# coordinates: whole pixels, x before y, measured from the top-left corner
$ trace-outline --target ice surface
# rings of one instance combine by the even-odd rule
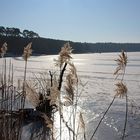
[[[92,54],[72,54],[73,61],[77,69],[80,80],[83,84],[87,83],[82,94],[79,105],[82,109],[83,114],[86,122],[86,129],[87,137],[90,138],[97,124],[107,107],[111,101],[115,93],[115,88],[114,84],[116,83],[115,78],[113,74],[117,66],[114,60],[118,58],[118,53],[96,53]],[[126,140],[140,140],[140,107],[139,109],[140,103],[140,52],[131,52],[127,53],[128,59],[128,64],[126,69],[126,73],[124,78],[124,82],[126,83],[128,89],[129,105],[129,109],[128,122],[126,132]],[[124,126],[125,110],[125,99],[117,98],[114,103],[101,125],[96,134],[95,139],[98,140],[120,140],[122,135],[122,131]],[[28,63],[28,76],[31,76],[31,73],[43,72],[46,71],[56,69],[54,65],[54,59],[57,58],[57,55],[53,55],[49,56],[45,56],[31,57]],[[17,58],[12,58],[12,61],[14,65],[14,74],[19,78],[23,76],[24,62],[21,57]],[[131,104],[133,100],[134,105],[132,111]],[[2,58],[0,63],[2,67]],[[11,58],[7,58],[7,60],[11,59]]]

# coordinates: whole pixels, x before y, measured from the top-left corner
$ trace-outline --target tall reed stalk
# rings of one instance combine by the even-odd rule
[[[23,85],[23,96],[22,103],[22,107],[23,109],[25,105],[26,93],[25,89],[26,83],[26,79],[27,69],[27,65],[28,59],[32,53],[32,48],[31,50],[32,43],[30,43],[24,48],[23,57],[24,61],[25,60],[24,74]]]
[[[121,72],[122,76],[121,81],[116,84],[116,93],[113,98],[111,102],[103,115],[100,120],[91,136],[90,140],[92,140],[98,129],[105,116],[111,107],[115,100],[115,98],[119,96],[120,97],[121,97],[125,96],[126,98],[126,108],[125,121],[123,135],[122,140],[124,139],[125,132],[127,120],[128,105],[127,96],[127,89],[126,85],[123,84],[124,76],[125,75],[125,71],[127,63],[127,56],[123,50],[122,50],[121,54],[120,54],[118,59],[116,60],[114,61],[116,61],[118,66],[117,67],[114,73],[114,75],[118,75],[116,76],[116,80],[120,74],[120,70],[122,73]]]

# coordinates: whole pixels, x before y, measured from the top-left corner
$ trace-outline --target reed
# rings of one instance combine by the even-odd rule
[[[17,140],[19,139],[20,123],[20,113],[14,109],[16,106],[19,110],[20,108],[21,107],[17,105],[17,106],[15,105],[17,101],[16,99],[18,98],[18,92],[15,86],[14,85],[13,66],[11,60],[8,65],[7,62],[7,61],[5,57],[4,57],[6,53],[7,49],[7,43],[4,43],[1,48],[1,56],[3,60],[2,70],[0,75],[0,127],[1,125],[0,132],[0,139],[5,140]],[[9,65],[9,67],[6,66]]]
[[[104,113],[96,127],[90,138],[90,140],[92,140],[98,129],[105,116],[106,115],[113,104],[117,96],[118,97],[124,97],[125,95],[126,99],[126,108],[125,121],[123,133],[122,140],[124,139],[125,132],[126,128],[127,120],[128,107],[127,94],[127,88],[125,84],[123,83],[125,72],[126,67],[127,63],[127,57],[126,53],[122,50],[121,54],[119,55],[118,59],[114,60],[117,62],[117,67],[114,73],[115,76],[116,74],[116,78],[114,79],[117,79],[121,74],[122,76],[121,81],[114,85],[116,86],[115,92],[116,92],[111,102]]]

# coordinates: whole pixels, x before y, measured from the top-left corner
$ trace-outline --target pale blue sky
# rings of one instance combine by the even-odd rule
[[[17,27],[21,29],[21,30],[25,29],[32,30],[40,34],[40,36],[48,38],[61,39],[76,41],[85,42],[140,42],[140,0],[0,0],[0,25],[7,27]]]

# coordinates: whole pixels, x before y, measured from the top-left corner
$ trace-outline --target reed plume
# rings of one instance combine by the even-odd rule
[[[115,89],[116,93],[116,96],[123,98],[125,95],[126,97],[127,91],[127,86],[121,81],[122,82],[118,82],[116,85],[115,83],[116,87],[116,91]]]
[[[26,95],[27,97],[34,107],[35,107],[39,104],[40,100],[39,99],[39,95],[36,90],[32,87],[31,88],[31,83],[30,86],[27,82],[26,84],[26,88],[27,94]]]
[[[8,49],[7,47],[7,43],[5,42],[0,49],[0,52],[2,59],[6,53]]]
[[[116,61],[118,66],[117,67],[114,73],[115,76],[116,74],[116,80],[118,76],[122,73],[123,74],[122,78],[122,80],[125,73],[125,69],[127,64],[128,59],[127,61],[127,55],[124,51],[123,49],[121,53],[122,54],[120,54],[118,59],[114,60]]]
[[[60,92],[56,86],[54,86],[50,88],[50,95],[48,96],[47,97],[48,100],[50,100],[50,106],[53,105],[58,105],[58,97],[60,96]]]
[[[26,62],[27,61],[29,57],[30,57],[32,53],[32,48],[31,50],[32,44],[32,42],[31,42],[25,47],[24,48],[23,54],[23,58]]]
[[[64,44],[64,47],[62,47],[60,52],[59,55],[58,59],[56,60],[55,58],[55,63],[56,61],[55,65],[60,67],[61,68],[62,67],[64,63],[67,63],[71,60],[72,56],[71,58],[72,49],[69,43],[70,42],[68,42]]]
[[[67,100],[65,101],[71,105],[73,104],[74,100],[75,93],[75,89],[78,83],[78,78],[75,66],[73,65],[75,64],[69,63],[70,67],[69,72],[66,77],[66,85],[65,86],[66,94],[64,98]]]

